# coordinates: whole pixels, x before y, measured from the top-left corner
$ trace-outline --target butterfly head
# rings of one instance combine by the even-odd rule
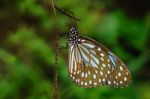
[[[79,40],[78,37],[77,31],[75,27],[71,27],[70,30],[69,41],[69,45],[73,45],[75,46],[80,42],[80,38]]]

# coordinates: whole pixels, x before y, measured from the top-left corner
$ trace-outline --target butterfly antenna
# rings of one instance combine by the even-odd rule
[[[72,18],[71,19],[70,23],[68,23],[68,25],[69,29],[73,27],[76,29],[77,23],[78,21]],[[76,18],[74,13],[72,12],[70,12],[74,18]]]
[[[77,21],[75,20],[73,20],[73,25],[76,29],[77,23]],[[72,11],[72,13],[75,18],[75,15]]]

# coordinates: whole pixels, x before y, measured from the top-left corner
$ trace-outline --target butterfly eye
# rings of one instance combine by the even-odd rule
[[[70,41],[69,39],[69,74],[73,81],[78,85],[82,87],[88,88],[93,87],[104,85],[108,86],[117,87],[122,87],[127,86],[130,82],[131,84],[131,76],[129,71],[124,63],[116,56],[109,50],[105,47],[99,43],[87,37],[81,36],[80,36],[73,31],[77,31],[75,30],[70,30],[72,31],[70,35],[71,35],[72,38],[76,37],[74,38],[76,39],[70,39],[74,41]]]

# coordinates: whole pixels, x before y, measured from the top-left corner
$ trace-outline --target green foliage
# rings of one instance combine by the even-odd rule
[[[1,28],[0,41],[1,39],[0,46],[0,99],[52,99],[53,94],[54,90],[54,82],[53,84],[54,76],[55,50],[56,50],[54,46],[56,41],[55,34],[55,25],[57,25],[59,29],[59,32],[65,32],[69,33],[67,24],[71,23],[71,19],[57,11],[57,23],[56,23],[53,10],[50,5],[50,1],[46,0],[40,1],[42,0],[15,0],[12,6],[12,2],[7,0],[7,2],[2,2],[4,5],[0,11],[1,12],[5,12],[5,14],[1,14],[0,21]],[[97,0],[93,1],[89,0],[73,0],[75,1],[67,0],[55,0],[58,7],[66,9],[66,11],[73,12],[75,16],[82,21],[76,23],[80,34],[90,37],[100,42],[111,50],[125,62],[130,70],[132,75],[133,83],[126,88],[117,89],[117,88],[102,87],[87,89],[81,88],[75,85],[68,76],[68,50],[59,50],[58,71],[58,80],[59,94],[60,98],[65,99],[150,99],[150,95],[149,64],[150,59],[149,40],[150,36],[149,32],[150,24],[150,15],[148,11],[142,18],[134,17],[130,16],[122,7],[115,5],[115,1],[110,2],[103,0],[101,1]],[[64,38],[59,38],[59,45],[65,46],[67,40],[64,36]],[[10,5],[6,8],[7,4]],[[134,13],[134,9],[132,13]],[[12,20],[16,20],[15,22]]]

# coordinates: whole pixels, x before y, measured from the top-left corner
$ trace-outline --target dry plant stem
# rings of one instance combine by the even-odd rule
[[[70,18],[75,20],[76,21],[80,21],[80,20],[71,15],[69,15],[71,14],[67,12],[62,9],[58,8],[55,4],[54,0],[51,0],[53,10],[55,17],[55,32],[56,36],[54,37],[56,37],[55,48],[55,60],[54,75],[54,86],[55,86],[53,95],[53,99],[59,99],[58,88],[58,55],[59,51],[58,40],[59,36],[58,31],[58,25],[57,22],[58,24],[57,20],[56,9],[62,13],[63,14],[69,17]]]
[[[64,10],[59,8],[55,5],[54,6],[56,9],[57,10],[63,14],[69,17],[70,18],[76,20],[74,21],[79,21],[81,20],[77,18]]]
[[[57,19],[56,13],[54,0],[50,0],[52,1],[52,5],[55,17],[55,32],[56,36],[55,49],[55,65],[54,69],[55,67],[54,72],[54,87],[55,85],[53,96],[54,99],[59,99],[58,90],[58,50],[59,52],[58,45],[58,32]]]

